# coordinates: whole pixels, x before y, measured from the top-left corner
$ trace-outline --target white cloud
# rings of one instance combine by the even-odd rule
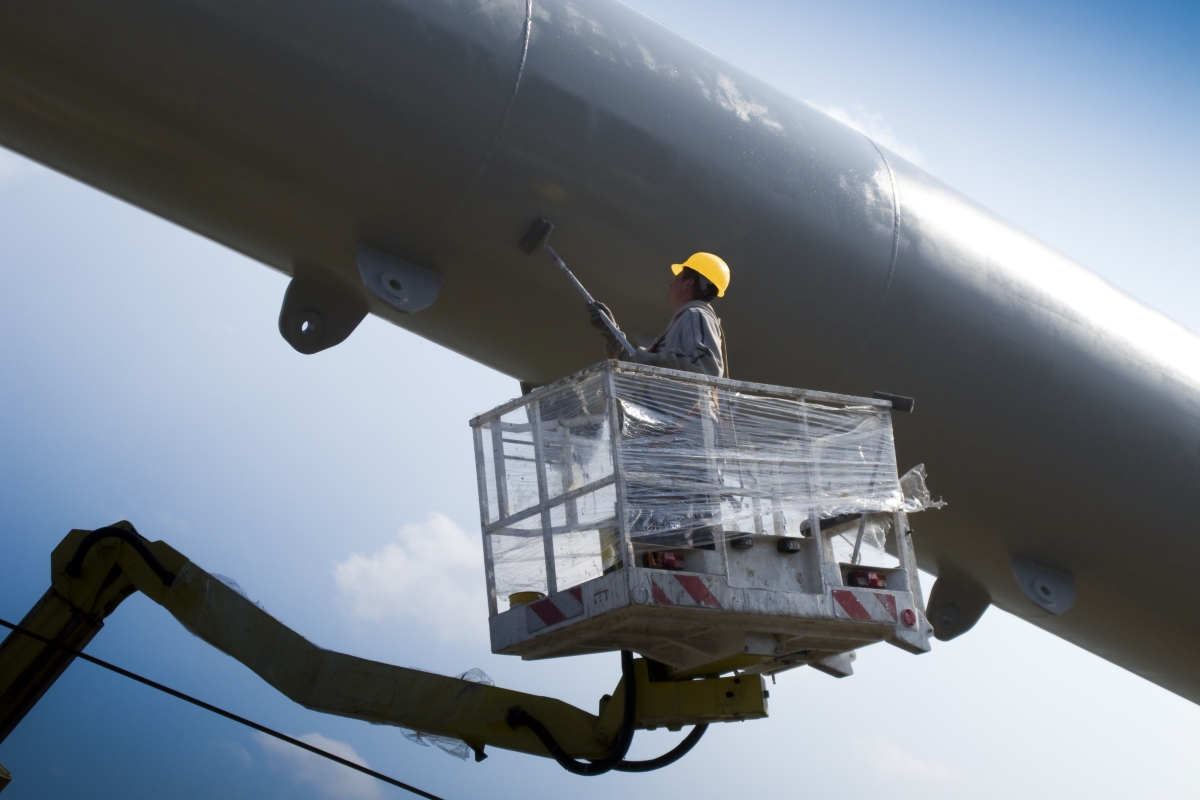
[[[374,554],[366,556],[355,553],[334,566],[333,573],[338,592],[338,603],[343,613],[355,619],[374,622],[407,617],[437,629],[440,638],[472,638],[486,634],[487,607],[484,586],[482,551],[478,536],[468,535],[444,514],[432,513],[425,522],[403,526],[398,534],[398,542],[388,544]]]
[[[382,796],[379,783],[376,779],[257,731],[253,736],[266,753],[272,766],[290,774],[298,784],[312,786],[321,796],[335,800],[376,800]],[[362,766],[368,766],[349,744],[327,738],[317,733],[310,733],[295,738]]]
[[[809,104],[866,136],[881,145],[912,162],[919,165],[923,163],[923,156],[917,147],[901,141],[889,125],[884,122],[882,115],[868,111],[861,106],[844,107],[840,106],[825,106],[809,101]]]
[[[894,742],[877,734],[869,739],[856,739],[854,743],[861,757],[880,778],[886,778],[895,785],[905,787],[904,796],[928,797],[933,791],[950,783],[955,776],[954,771],[942,762],[934,760],[923,760],[913,755]]]
[[[253,763],[253,758],[246,749],[239,744],[235,742],[227,740],[218,740],[211,743],[212,749],[222,752],[231,760],[243,769],[250,767]]]

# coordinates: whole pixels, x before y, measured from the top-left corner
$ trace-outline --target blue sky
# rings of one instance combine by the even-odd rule
[[[467,419],[515,395],[516,382],[372,318],[336,349],[308,358],[291,351],[274,327],[286,279],[212,243],[12,155],[0,154],[0,616],[19,619],[48,585],[48,553],[71,527],[92,528],[127,517],[148,537],[165,539],[206,569],[233,577],[280,619],[323,646],[449,674],[480,666],[503,686],[556,695],[589,709],[617,678],[615,656],[531,664],[489,654],[478,552],[473,458]],[[1193,330],[1200,330],[1200,258],[1194,240],[1200,217],[1200,10],[1188,6],[1113,4],[788,3],[639,0],[633,5],[767,81],[846,120]],[[861,652],[855,677],[840,681],[804,669],[784,675],[772,689],[770,720],[714,728],[690,758],[661,774],[580,779],[543,760],[500,753],[477,766],[410,743],[394,730],[318,715],[293,706],[239,665],[190,636],[163,611],[137,595],[124,603],[89,651],[287,732],[350,750],[372,766],[450,798],[699,794],[766,792],[826,796],[850,786],[907,797],[1114,796],[1193,792],[1192,757],[1200,743],[1200,713],[1194,705],[994,609],[970,634],[918,658],[881,645]],[[404,795],[259,741],[247,730],[85,664],[75,664],[0,749],[16,779],[5,798],[94,797],[369,798]],[[368,563],[379,579],[355,590],[336,578],[343,563]],[[670,747],[670,733],[640,736],[643,756]]]

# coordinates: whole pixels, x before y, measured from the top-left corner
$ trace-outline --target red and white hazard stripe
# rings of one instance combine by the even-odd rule
[[[582,596],[582,586],[577,586],[565,591],[532,603],[526,606],[527,631],[531,633],[581,615],[583,611]]]
[[[713,594],[704,579],[695,575],[673,575],[671,576],[656,576],[651,579],[651,592],[653,603],[663,605],[700,606],[714,608],[722,608],[721,604]]]
[[[837,618],[893,624],[898,621],[898,612],[896,598],[894,594],[884,592],[856,591],[849,589],[833,589],[832,594],[835,604],[835,614]]]

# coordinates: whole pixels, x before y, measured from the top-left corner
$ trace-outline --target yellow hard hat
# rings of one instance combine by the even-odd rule
[[[684,268],[689,268],[708,279],[717,289],[717,297],[723,297],[730,281],[730,273],[727,264],[719,257],[709,253],[700,252],[694,254],[683,263],[670,265],[674,275],[679,275]]]

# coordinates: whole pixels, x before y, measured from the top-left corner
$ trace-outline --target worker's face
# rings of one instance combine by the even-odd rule
[[[694,278],[686,277],[681,272],[670,284],[668,292],[668,303],[673,311],[678,309],[695,299],[696,287]]]

